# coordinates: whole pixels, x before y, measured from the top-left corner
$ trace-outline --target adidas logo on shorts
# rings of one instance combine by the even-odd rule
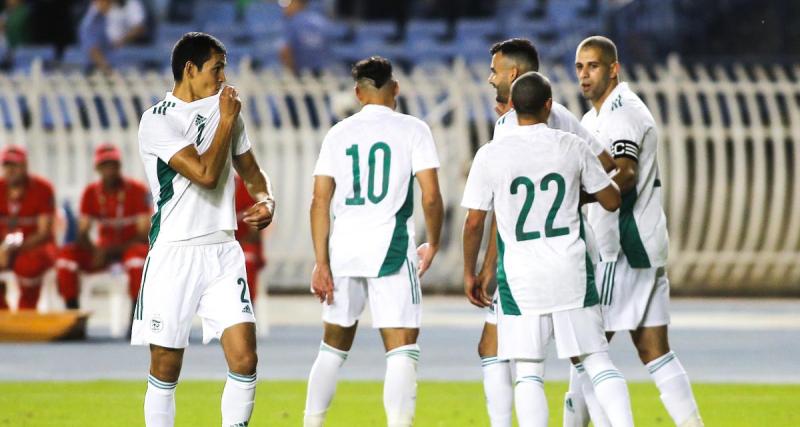
[[[245,305],[243,309],[242,308],[242,313],[245,313],[252,314],[252,312],[249,305]]]

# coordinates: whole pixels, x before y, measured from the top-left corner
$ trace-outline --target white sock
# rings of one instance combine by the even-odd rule
[[[322,427],[328,409],[335,393],[339,369],[347,358],[348,352],[334,348],[322,342],[316,359],[309,375],[304,420],[304,427]]]
[[[570,364],[570,376],[569,389],[565,395],[563,415],[563,427],[587,427],[590,420],[589,414],[584,397],[582,389],[582,379],[580,373],[586,379],[585,371],[582,364],[578,363],[577,365]]]
[[[248,426],[254,405],[257,379],[256,374],[246,375],[236,373],[228,371],[228,376],[224,388],[221,401],[222,423],[222,427],[233,427]]]
[[[581,364],[581,369],[578,373],[578,378],[577,385],[579,385],[583,395],[589,417],[594,427],[611,427],[611,423],[597,398],[591,379]]]
[[[173,427],[175,416],[175,390],[177,382],[170,383],[162,381],[152,375],[148,375],[148,385],[145,397],[144,406],[145,422],[146,427]]]
[[[674,352],[671,351],[645,365],[649,372],[660,392],[661,401],[677,426],[681,426],[688,423],[693,426],[702,426],[697,405],[693,395],[690,382],[687,374]]]
[[[592,382],[596,397],[613,427],[633,427],[633,420],[629,394],[625,379],[612,363],[607,352],[604,351],[588,355],[581,361]]]
[[[516,360],[516,377],[514,391],[515,410],[516,410],[518,422],[520,427],[547,427],[548,423],[548,407],[544,390],[544,366],[543,362],[525,361]]]
[[[386,369],[383,400],[389,427],[410,427],[413,422],[415,410],[417,383],[417,365],[421,351],[416,343],[396,348],[386,353]]]
[[[500,360],[494,357],[482,357],[481,360],[483,376],[483,383],[488,413],[491,427],[511,427],[512,423],[512,415],[514,399],[513,396],[513,387],[509,360]]]

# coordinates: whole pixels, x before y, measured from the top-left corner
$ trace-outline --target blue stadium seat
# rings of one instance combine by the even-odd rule
[[[385,21],[375,21],[373,22],[366,22],[357,26],[357,41],[360,43],[371,43],[384,42],[386,38],[394,34],[396,30],[396,26],[393,22]]]
[[[110,56],[113,66],[120,69],[131,68],[155,68],[160,69],[165,66],[169,59],[164,57],[159,50],[148,46],[126,46],[112,52]]]
[[[456,24],[456,38],[459,42],[476,39],[486,39],[498,33],[504,33],[503,28],[499,26],[495,20],[489,19],[461,19]]]
[[[409,20],[406,31],[408,38],[421,38],[433,40],[442,35],[445,34],[447,26],[445,22],[441,20],[415,20]]]
[[[51,63],[55,58],[53,46],[22,46],[15,49],[13,54],[14,68],[17,70],[25,72],[29,72],[32,64],[36,59],[40,59],[47,64]]]
[[[232,2],[217,1],[212,3],[208,2],[200,3],[199,7],[196,9],[195,22],[201,24],[207,24],[212,22],[219,23],[235,24],[236,19],[236,5]]]
[[[186,32],[199,31],[203,28],[198,24],[182,24],[162,23],[157,30],[156,43],[168,43],[173,46]]]

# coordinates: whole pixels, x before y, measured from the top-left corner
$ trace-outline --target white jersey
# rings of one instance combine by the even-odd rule
[[[578,208],[581,187],[593,194],[607,187],[611,182],[596,156],[590,152],[583,140],[573,134],[550,128],[543,124],[523,126],[480,148],[474,159],[465,188],[462,207],[487,211],[494,209],[498,230],[498,289],[503,314],[537,315],[595,305],[598,301],[593,270],[584,239],[583,223]]]
[[[550,114],[547,123],[548,127],[561,130],[572,133],[578,136],[589,144],[590,151],[595,155],[599,156],[605,148],[595,137],[591,132],[589,132],[567,108],[557,102],[553,102]],[[497,119],[495,126],[492,140],[497,139],[507,132],[518,127],[517,115],[515,110],[511,109]]]
[[[359,112],[335,125],[325,136],[313,175],[334,177],[335,189],[332,201],[333,225],[329,245],[331,269],[335,277],[383,277],[397,272],[415,247],[413,222],[411,217],[413,210],[413,177],[418,171],[439,167],[439,162],[431,132],[427,124],[416,118],[398,113],[387,107],[369,104]]]
[[[189,103],[182,101],[168,92],[164,100],[144,112],[140,122],[138,136],[140,153],[155,205],[156,210],[151,220],[150,244],[184,241],[222,231],[235,230],[237,224],[234,203],[234,183],[231,155],[227,160],[216,188],[209,190],[194,184],[169,166],[172,155],[192,144],[200,155],[211,146],[219,121],[219,94]],[[244,129],[244,124],[240,116],[232,133],[231,150],[233,155],[238,156],[250,150],[251,145]]]
[[[597,206],[589,206],[589,220],[594,230],[603,261],[616,261],[620,248],[633,268],[661,267],[666,264],[668,253],[668,238],[665,215],[662,205],[661,184],[657,160],[658,134],[654,118],[644,103],[629,87],[627,83],[620,83],[609,95],[598,111],[592,109],[583,116],[582,124],[596,135],[602,144],[609,149],[614,158],[625,157],[638,161],[638,177],[635,189],[622,195],[622,204],[618,212],[608,212]]]

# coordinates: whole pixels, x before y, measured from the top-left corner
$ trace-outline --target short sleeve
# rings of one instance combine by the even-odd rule
[[[488,211],[493,209],[493,192],[490,179],[488,165],[486,159],[486,145],[479,150],[474,159],[467,179],[461,204],[464,208]]]
[[[609,126],[607,133],[608,139],[611,144],[611,152],[613,159],[625,157],[637,161],[640,148],[639,143],[643,141],[644,137],[640,124],[636,122],[631,115],[625,114],[625,110],[618,110],[616,115],[613,118],[613,126]]]
[[[232,148],[234,156],[239,156],[245,153],[251,149],[252,145],[247,134],[243,118],[240,115],[237,120],[236,125],[234,129],[233,135]]]
[[[42,183],[37,199],[39,202],[39,213],[44,214],[55,214],[55,196],[53,188],[49,183]]]
[[[547,125],[553,129],[557,129],[572,133],[584,140],[593,155],[598,156],[606,149],[593,134],[581,124],[579,120],[565,107],[558,104],[558,109],[555,104]]]
[[[80,204],[80,214],[86,216],[97,216],[97,207],[95,202],[96,198],[92,196],[92,187],[88,185],[85,189],[82,194]]]
[[[154,115],[145,113],[139,127],[139,141],[142,152],[156,156],[164,162],[169,163],[170,159],[179,151],[189,145],[193,145],[193,143],[185,138],[182,132],[178,127],[174,125],[169,116],[159,115]]]
[[[419,171],[428,169],[439,168],[440,164],[433,137],[430,128],[427,124],[421,123],[419,135],[414,144],[411,155],[412,171],[415,175]]]
[[[332,152],[331,152],[334,141],[334,137],[332,136],[332,132],[329,131],[322,143],[320,151],[313,173],[314,176],[329,176],[334,177],[334,169]]]
[[[589,149],[582,141],[576,143],[580,156],[582,165],[581,172],[581,183],[584,190],[590,194],[594,194],[602,190],[611,184],[611,179],[604,170],[596,155],[590,152]]]

